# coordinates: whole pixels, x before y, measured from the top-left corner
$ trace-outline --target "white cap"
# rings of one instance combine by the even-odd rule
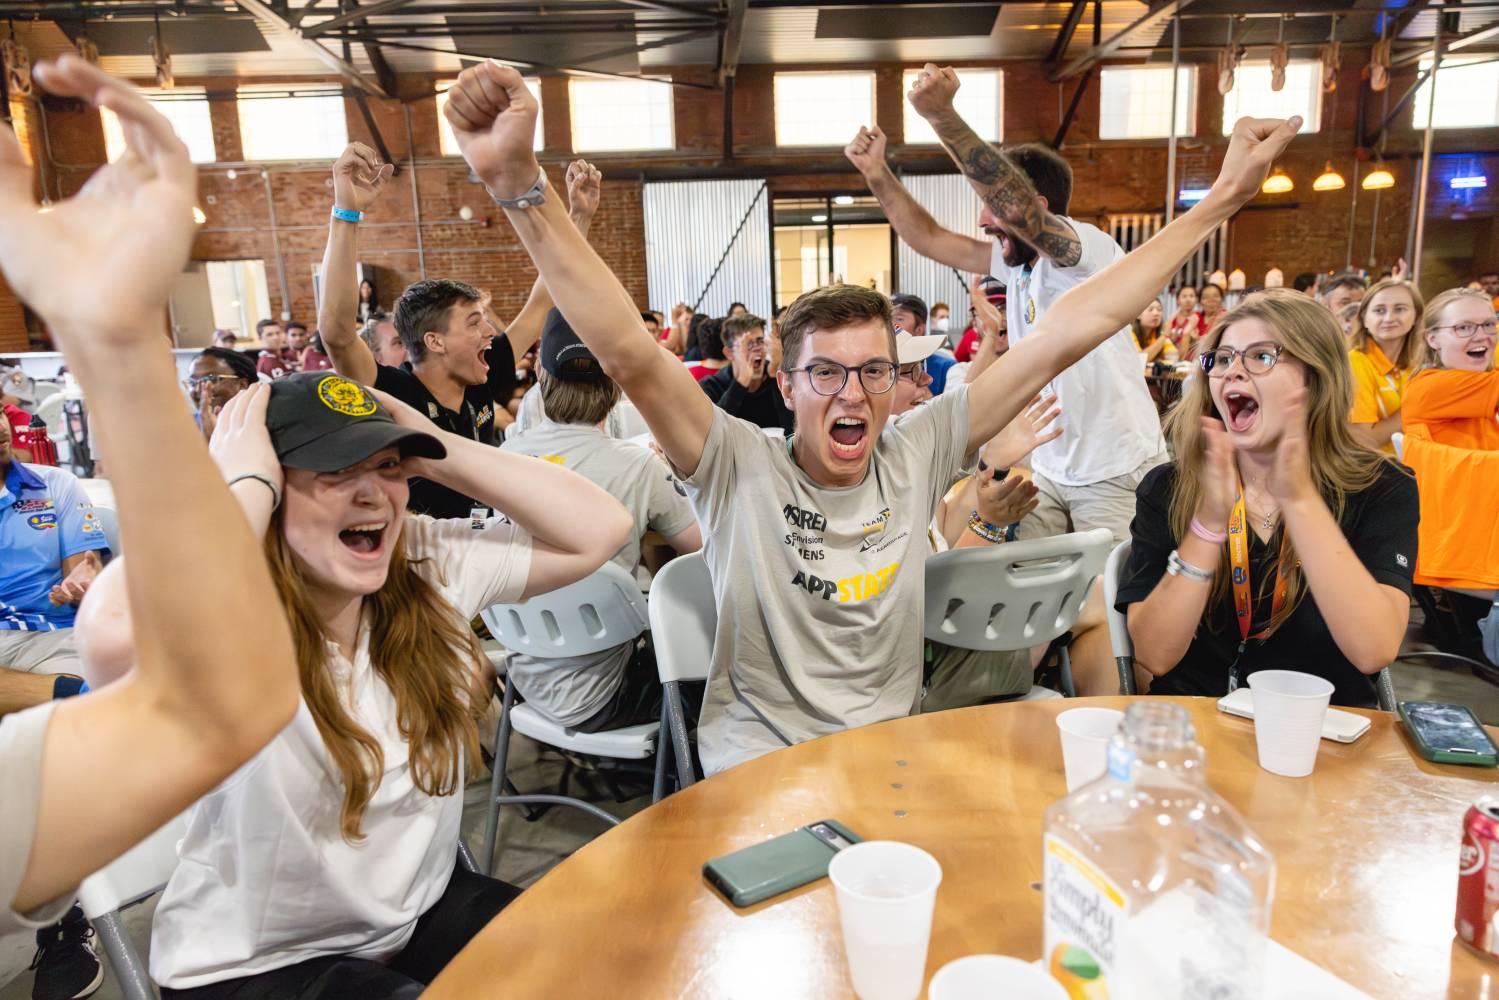
[[[946,336],[936,335],[916,337],[904,331],[896,331],[898,365],[906,365],[924,361],[942,347],[947,341]]]

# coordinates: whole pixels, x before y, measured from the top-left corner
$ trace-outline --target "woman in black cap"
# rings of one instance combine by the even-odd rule
[[[198,803],[152,928],[151,973],[167,997],[414,997],[518,889],[455,866],[466,766],[478,759],[476,718],[488,705],[492,678],[467,622],[481,609],[564,586],[596,570],[624,541],[633,520],[607,493],[570,471],[441,431],[417,411],[336,374],[303,372],[240,394],[223,407],[211,447],[228,481],[264,485],[248,497],[246,514],[261,533],[283,608],[262,610],[290,618],[301,678],[302,705],[292,724],[236,776]],[[408,476],[435,480],[505,512],[499,519],[479,507],[472,518],[439,520],[406,512]],[[254,419],[254,399],[269,392],[264,421]]]

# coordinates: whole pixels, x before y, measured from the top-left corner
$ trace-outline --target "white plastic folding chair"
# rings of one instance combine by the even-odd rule
[[[97,521],[108,543],[111,557],[115,557],[121,554],[118,514],[112,507],[96,506],[94,512]]]
[[[1081,612],[1092,584],[1103,569],[1112,539],[1106,528],[985,547],[957,549],[931,556],[926,563],[925,592],[925,638],[957,648],[980,651],[1010,651],[1045,645],[1071,629]],[[1064,695],[1074,695],[1069,655],[1064,645],[1059,651]],[[1044,689],[1033,689],[1027,697],[1045,696]]]
[[[1393,432],[1391,440],[1392,447],[1398,460],[1403,460],[1404,456],[1404,435],[1400,432]]]
[[[1126,616],[1116,610],[1115,605],[1123,568],[1127,565],[1131,550],[1131,541],[1127,539],[1115,547],[1109,555],[1105,568],[1103,586],[1107,618],[1112,650],[1119,673],[1119,694],[1124,695],[1134,695],[1136,691],[1133,667],[1133,645],[1128,629]]]
[[[540,658],[589,655],[635,641],[647,627],[646,604],[632,575],[608,562],[599,571],[571,585],[517,604],[497,605],[480,613],[489,629],[508,651]],[[503,692],[482,855],[487,871],[494,872],[500,806],[511,804],[565,805],[582,810],[613,826],[620,820],[591,803],[570,796],[546,794],[504,794],[510,728],[541,743],[580,754],[626,760],[645,760],[656,750],[660,724],[652,722],[604,732],[583,733],[555,723],[527,704],[514,704],[515,688],[507,673]]]
[[[711,664],[717,617],[712,581],[702,552],[674,558],[655,575],[650,594],[649,615],[659,677],[663,686],[663,723],[669,735],[679,789],[690,786],[696,779],[680,688],[682,682],[702,680],[707,678]],[[664,770],[658,766],[655,798],[658,802],[664,793]],[[658,756],[658,764],[665,760],[665,748]]]
[[[104,945],[110,964],[126,1000],[156,1000],[157,996],[143,961],[124,930],[120,914],[124,909],[144,901],[163,888],[177,865],[179,844],[187,829],[187,816],[186,812],[161,828],[103,869],[84,880],[79,889],[79,903]]]
[[[1131,542],[1127,540],[1115,547],[1109,556],[1104,575],[1104,592],[1111,642],[1119,673],[1121,695],[1133,695],[1137,693],[1134,672],[1133,642],[1129,632],[1126,615],[1117,611],[1115,607],[1123,571],[1128,562],[1131,551]],[[1378,705],[1383,711],[1394,712],[1397,703],[1391,671],[1387,667],[1380,670],[1374,677]]]

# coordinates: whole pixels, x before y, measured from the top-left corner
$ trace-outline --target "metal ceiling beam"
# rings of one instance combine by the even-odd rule
[[[1081,101],[1091,81],[1095,67],[1090,66],[1084,72],[1078,84],[1070,103],[1055,135],[1050,145],[1054,149],[1060,148],[1074,120],[1080,106]]]
[[[1089,0],[1074,0],[1060,28],[1051,50],[1046,60],[1048,64],[1054,65],[1060,63],[1069,47],[1077,27],[1088,5]]]
[[[617,79],[640,80],[665,83],[674,87],[707,90],[714,90],[718,88],[711,84],[680,81],[669,78],[663,79],[642,74],[626,74],[532,61],[501,58],[491,54],[407,43],[383,39],[380,43],[383,47],[445,55],[467,60],[480,61],[492,60],[501,64],[514,66],[523,70],[544,70],[562,74]]]
[[[1466,34],[1455,37],[1443,44],[1444,51],[1451,51],[1463,49],[1499,38],[1499,24],[1495,24],[1471,31]],[[1429,55],[1431,46],[1424,42],[1419,48],[1413,49],[1393,58],[1392,65],[1402,65],[1414,62]]]
[[[298,26],[303,18],[313,11],[322,0],[307,0],[304,6],[289,18],[289,24],[294,27]]]
[[[721,18],[716,10],[663,0],[619,0],[617,1],[631,7],[688,15],[708,19],[716,24]],[[566,8],[557,8],[557,13],[564,13]]]
[[[1196,0],[1169,0],[1153,9],[1105,41],[1090,48],[1087,52],[1051,73],[1048,78],[1055,82],[1071,77],[1088,69],[1117,52],[1132,35],[1152,27],[1175,16],[1190,6]]]
[[[724,87],[726,80],[736,76],[741,52],[744,26],[749,0],[729,0],[727,15],[720,51],[719,85]]]
[[[416,0],[377,0],[377,2],[362,6],[333,18],[302,29],[303,37],[310,39],[330,30],[365,20],[369,17],[397,10],[410,5]]]
[[[369,78],[350,63],[342,59],[294,27],[279,13],[262,0],[236,0],[239,7],[253,15],[258,22],[276,32],[284,32],[308,52],[331,69],[347,82],[369,94],[388,99],[394,96],[386,91],[378,82]]]

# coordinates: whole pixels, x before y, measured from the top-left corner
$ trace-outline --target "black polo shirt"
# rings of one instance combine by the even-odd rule
[[[515,361],[509,339],[496,335],[488,353],[489,375],[485,383],[466,387],[462,406],[455,411],[440,404],[407,363],[399,367],[379,366],[374,387],[395,397],[425,415],[443,430],[496,447],[500,442],[495,430],[495,414],[497,407],[508,405],[515,386]],[[409,510],[442,518],[468,518],[476,506],[488,506],[441,484],[418,477],[410,480]]]
[[[731,364],[697,383],[716,405],[731,415],[745,420],[763,428],[781,427],[789,434],[793,431],[794,423],[793,417],[785,403],[774,377],[767,377],[758,390],[751,392],[743,387],[735,378]]]
[[[1348,496],[1339,524],[1352,549],[1376,582],[1410,594],[1417,551],[1419,508],[1416,481],[1391,462],[1385,462],[1376,482],[1365,491]],[[1309,589],[1286,621],[1264,642],[1250,638],[1238,663],[1239,682],[1258,669],[1290,669],[1322,676],[1334,684],[1333,704],[1372,707],[1377,703],[1373,676],[1361,673],[1338,648]],[[1177,465],[1171,462],[1147,473],[1137,490],[1137,511],[1131,527],[1131,556],[1121,576],[1115,607],[1124,614],[1128,605],[1145,600],[1165,574],[1168,557],[1177,544],[1169,526],[1168,513]],[[1229,675],[1240,640],[1231,589],[1209,606],[1184,657],[1171,672],[1152,681],[1151,694],[1221,696],[1228,692]],[[1250,574],[1254,597],[1251,634],[1261,631],[1271,616],[1274,572],[1284,526],[1265,543],[1250,531]]]

